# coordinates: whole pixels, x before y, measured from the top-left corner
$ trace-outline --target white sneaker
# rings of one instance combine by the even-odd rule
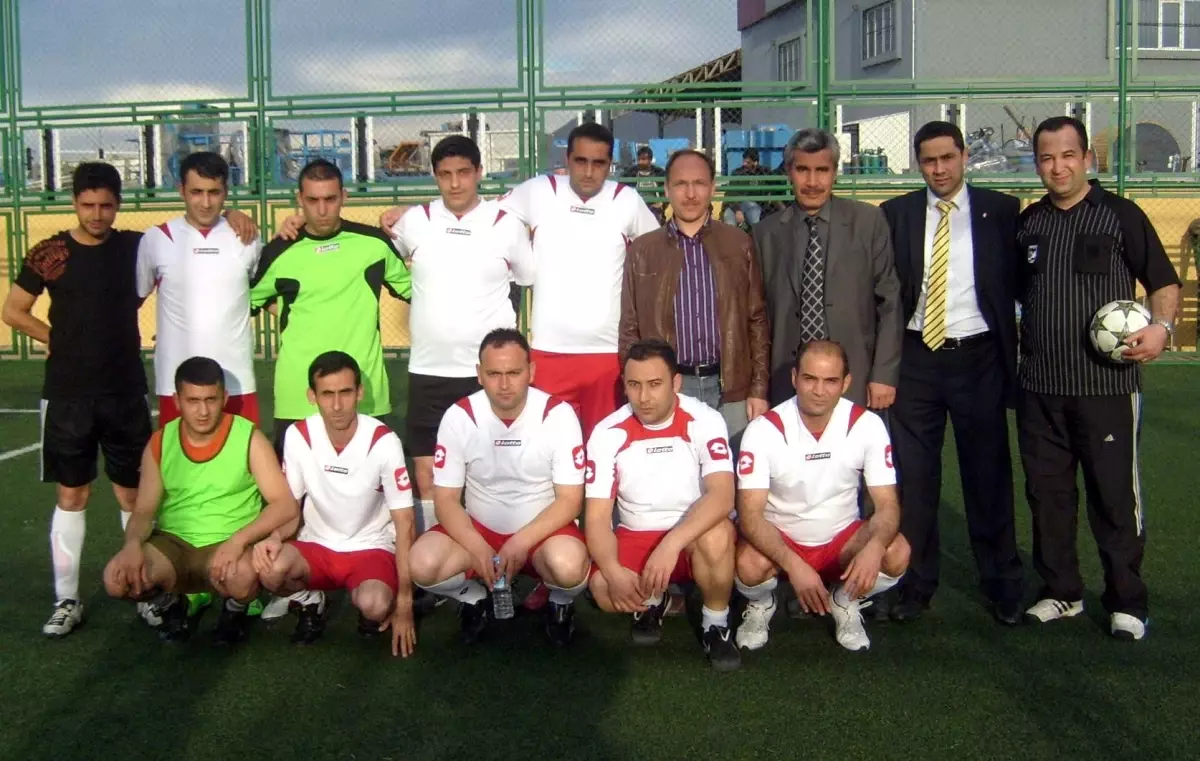
[[[136,607],[139,617],[149,626],[153,628],[158,628],[162,623],[162,613],[158,607],[148,602],[139,602]]]
[[[84,623],[84,608],[82,603],[68,599],[57,602],[53,614],[43,626],[42,631],[45,636],[52,638],[61,638],[66,636]]]
[[[1130,614],[1117,612],[1110,615],[1110,631],[1113,637],[1124,640],[1135,641],[1143,639],[1146,632],[1146,622]]]
[[[1084,608],[1082,600],[1066,601],[1048,598],[1044,598],[1039,600],[1032,606],[1025,611],[1025,618],[1030,623],[1046,623],[1057,619],[1074,617],[1082,613]]]
[[[756,650],[764,647],[768,640],[769,632],[769,623],[777,608],[775,597],[773,593],[765,601],[749,601],[742,614],[742,621],[737,630],[735,639],[738,647],[749,650]]]
[[[262,621],[271,621],[283,618],[289,614],[294,603],[297,608],[312,604],[319,604],[322,610],[324,609],[324,593],[320,591],[302,590],[286,597],[274,596],[264,608],[260,616]]]
[[[835,625],[835,638],[839,645],[851,651],[860,651],[869,649],[870,641],[865,629],[861,608],[860,600],[850,600],[844,605],[839,604],[837,600],[838,596],[836,592],[831,597],[830,609]]]

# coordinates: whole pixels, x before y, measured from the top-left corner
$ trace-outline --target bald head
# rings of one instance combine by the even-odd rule
[[[841,376],[845,377],[848,373],[848,356],[843,346],[835,341],[824,339],[818,339],[802,344],[797,353],[795,369],[800,371],[806,356],[836,359],[840,367]]]

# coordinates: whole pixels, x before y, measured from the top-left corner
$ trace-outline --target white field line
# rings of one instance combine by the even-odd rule
[[[6,461],[31,452],[37,451],[41,445],[39,441],[34,443],[17,449],[4,452],[0,452],[0,462]],[[0,408],[0,414],[35,414],[40,413],[40,409],[24,409]],[[159,412],[152,409],[151,415],[156,418]]]

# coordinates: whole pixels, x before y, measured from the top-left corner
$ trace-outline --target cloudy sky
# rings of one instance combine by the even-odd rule
[[[246,89],[245,1],[239,0],[21,0],[20,11],[23,92],[25,106],[146,100],[199,100],[242,95]],[[273,0],[271,6],[271,57],[275,95],[515,86],[517,79],[517,4],[515,0]],[[544,41],[547,85],[660,81],[740,46],[734,0],[545,0]]]

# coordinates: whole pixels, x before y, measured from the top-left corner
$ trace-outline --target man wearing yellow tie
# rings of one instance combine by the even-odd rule
[[[915,620],[929,605],[938,584],[940,546],[937,517],[942,479],[941,460],[947,414],[954,429],[971,548],[980,574],[981,590],[998,622],[1011,625],[1021,621],[1022,570],[1015,542],[1013,485],[1006,410],[1015,403],[1016,351],[1015,290],[1017,260],[1015,234],[1020,202],[1012,196],[964,184],[967,153],[960,129],[952,123],[935,121],[918,129],[913,145],[927,188],[887,201],[882,206],[890,227],[907,328],[900,363],[900,380],[890,419],[903,508],[900,528],[911,544],[911,563],[891,610],[893,620]]]

